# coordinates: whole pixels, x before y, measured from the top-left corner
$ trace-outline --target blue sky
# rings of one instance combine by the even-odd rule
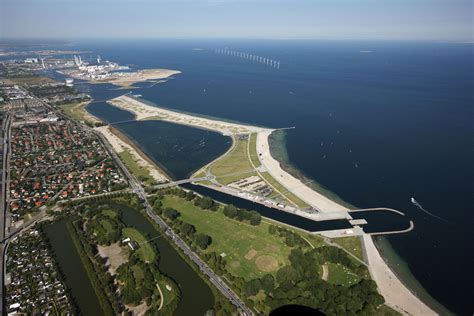
[[[369,39],[473,41],[473,0],[210,0],[10,0],[0,0],[0,38],[187,38],[260,38],[283,39]]]

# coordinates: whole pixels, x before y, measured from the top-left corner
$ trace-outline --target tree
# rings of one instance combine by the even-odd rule
[[[194,193],[195,192],[189,191],[186,194],[186,200],[189,201],[193,200],[196,196]]]
[[[181,232],[185,234],[187,236],[193,236],[196,231],[195,227],[189,223],[183,222],[181,226]]]
[[[196,237],[196,243],[201,249],[205,249],[211,244],[212,240],[213,239],[209,236],[204,234],[197,234]]]
[[[235,218],[237,214],[237,207],[231,204],[225,206],[223,211],[224,215],[230,218]]]
[[[268,231],[269,229],[269,233],[273,235],[277,233],[277,227],[273,225],[270,225]]]
[[[153,204],[153,207],[156,209],[158,209],[162,207],[162,201],[160,199],[156,199]]]
[[[207,197],[203,197],[200,201],[199,206],[204,209],[211,209],[214,204],[214,201],[210,198],[206,196]]]
[[[267,274],[263,276],[261,280],[261,286],[264,291],[268,294],[270,292],[274,290],[274,283],[275,281],[273,275],[269,274]]]
[[[181,214],[177,211],[171,208],[166,208],[163,212],[164,216],[168,217],[168,218],[173,220],[179,217],[180,215]]]
[[[260,224],[261,222],[261,215],[258,213],[254,211],[252,211],[250,215],[250,224],[256,226]]]
[[[261,288],[261,284],[259,279],[254,279],[245,283],[244,287],[244,291],[247,296],[252,296],[257,294]]]

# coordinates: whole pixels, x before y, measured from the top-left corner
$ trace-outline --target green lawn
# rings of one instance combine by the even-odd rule
[[[204,211],[185,200],[174,196],[165,196],[163,203],[163,207],[171,207],[181,212],[181,219],[195,226],[198,233],[204,233],[212,236],[212,244],[205,252],[215,252],[218,254],[225,254],[225,258],[227,262],[227,268],[232,274],[249,279],[262,276],[268,272],[274,272],[284,265],[288,264],[288,256],[291,249],[285,245],[283,239],[269,234],[268,229],[269,223],[262,222],[259,226],[253,226],[230,219],[224,216],[221,210],[217,212],[209,211]]]
[[[139,244],[139,249],[135,251],[141,259],[143,261],[147,263],[156,261],[156,253],[152,246],[148,243],[146,237],[137,230],[133,228],[125,228],[121,231],[124,238],[128,237]]]
[[[82,121],[92,123],[99,122],[90,115],[86,112],[85,105],[88,103],[80,102],[72,102],[74,103],[69,103],[61,105],[60,104],[60,109],[62,110],[65,115],[77,121]]]
[[[357,236],[353,236],[355,237],[349,237],[335,238],[331,241],[341,246],[345,249],[353,254],[358,258],[363,261],[364,260],[363,256],[362,245],[360,238]]]
[[[108,219],[106,220],[104,219],[99,221],[100,225],[102,226],[105,231],[106,235],[113,233],[114,229],[112,225]]]
[[[105,209],[100,212],[104,215],[115,219],[117,217],[117,213],[114,211],[109,209]]]
[[[259,160],[257,151],[256,146],[257,133],[254,133],[250,135],[249,151],[249,155],[251,160],[256,168],[257,168],[261,165],[260,160]]]
[[[161,274],[158,284],[163,294],[163,302],[164,306],[169,305],[177,298],[178,290],[175,283],[171,280],[162,275]],[[167,284],[172,289],[170,290],[166,289]]]
[[[235,145],[233,149],[226,155],[212,164],[210,167],[211,173],[217,177],[217,181],[222,184],[226,185],[240,179],[246,178],[256,174],[256,172],[252,173],[253,168],[248,157],[248,150],[247,148],[248,144],[248,140],[235,140]],[[229,175],[230,176],[220,177],[225,175]]]
[[[292,193],[291,192],[287,192],[288,190],[274,178],[267,172],[262,172],[261,175],[265,180],[268,183],[277,190],[284,195],[283,198],[287,199],[294,203],[298,206],[302,208],[308,207],[309,205],[305,202]],[[271,196],[272,198],[281,196],[278,192],[274,192]]]
[[[146,177],[145,183],[150,185],[153,181],[152,176],[151,178],[150,173],[147,168],[144,168],[138,165],[137,161],[134,158],[130,153],[129,151],[125,150],[118,154],[123,163],[124,163],[129,171],[138,179],[142,177]]]
[[[360,277],[356,274],[350,271],[349,269],[342,265],[333,263],[328,263],[329,274],[328,278],[328,282],[333,284],[345,286],[347,287],[352,285],[356,283],[360,280]]]

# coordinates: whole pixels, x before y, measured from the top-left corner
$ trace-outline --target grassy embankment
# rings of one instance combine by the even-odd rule
[[[260,172],[255,169],[261,166],[256,148],[256,142],[257,134],[254,133],[249,136],[249,139],[234,139],[234,145],[233,149],[213,163],[208,168],[212,174],[216,176],[217,180],[220,184],[227,185],[233,182],[252,176],[258,175],[269,185],[276,191],[273,193],[272,198],[279,198],[287,201],[300,207],[307,207],[309,205],[290,192],[267,172]],[[204,176],[206,172],[202,172],[197,176]]]
[[[117,153],[121,160],[132,174],[146,186],[149,185],[153,185],[155,182],[148,169],[140,165],[136,158],[132,154],[129,150],[125,149],[125,150],[118,152]],[[109,127],[111,132],[122,141],[131,146],[136,153],[150,164],[155,168],[159,170],[161,174],[165,174],[154,161],[149,158],[146,154],[125,135],[115,128]]]
[[[63,114],[72,119],[79,122],[83,122],[87,123],[93,127],[96,123],[100,123],[101,122],[88,113],[85,107],[87,106],[89,102],[72,102],[64,104],[58,106],[63,113]]]
[[[216,176],[219,183],[226,185],[241,179],[243,179],[257,174],[250,162],[247,151],[248,144],[248,140],[242,140],[234,139],[235,144],[232,150],[209,166],[211,173]]]
[[[350,237],[336,238],[332,239],[331,241],[339,245],[354,255],[361,260],[364,261],[364,259],[361,241],[360,237],[356,236],[352,237]]]

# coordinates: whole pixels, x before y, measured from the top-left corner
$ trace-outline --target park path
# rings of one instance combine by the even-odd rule
[[[324,281],[327,281],[328,279],[329,273],[328,264],[326,263],[322,265],[323,271],[321,279]]]
[[[157,287],[159,291],[161,299],[160,301],[160,305],[158,309],[158,311],[162,309],[164,302],[164,298],[163,293],[158,283],[157,282]]]

